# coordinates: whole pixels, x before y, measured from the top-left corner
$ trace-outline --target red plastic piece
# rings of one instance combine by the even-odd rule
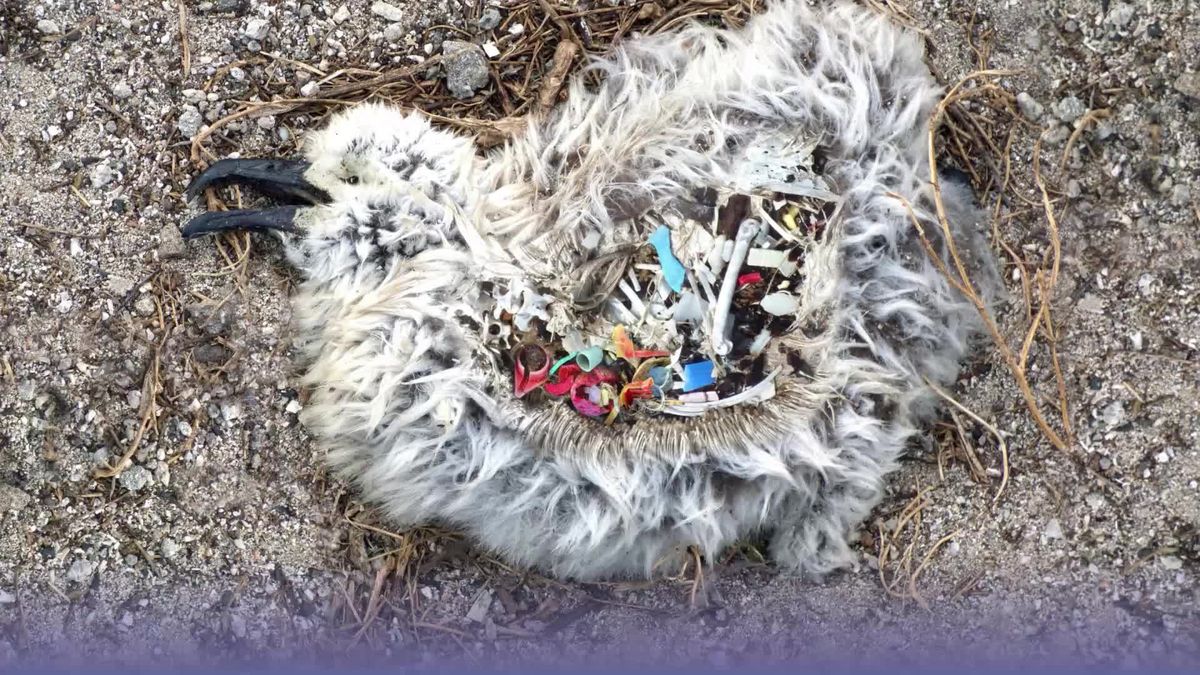
[[[541,385],[547,380],[551,362],[550,356],[544,348],[535,344],[529,344],[518,348],[514,360],[514,394],[517,398],[521,398]]]

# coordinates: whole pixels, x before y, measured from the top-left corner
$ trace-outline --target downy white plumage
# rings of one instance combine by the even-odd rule
[[[919,38],[868,10],[843,2],[780,0],[738,32],[691,26],[670,34],[634,39],[589,66],[604,73],[603,84],[592,91],[576,76],[563,104],[485,156],[465,137],[432,128],[423,116],[367,103],[347,110],[307,139],[307,163],[262,160],[218,162],[192,188],[233,180],[260,183],[278,195],[314,202],[313,206],[204,214],[187,227],[188,236],[237,227],[275,230],[305,279],[293,302],[312,395],[301,420],[328,451],[328,461],[398,526],[437,522],[455,526],[514,562],[581,579],[647,576],[661,563],[676,563],[693,544],[707,557],[753,533],[769,537],[771,557],[784,569],[818,575],[856,563],[847,540],[881,497],[885,478],[937,405],[924,380],[952,383],[978,329],[976,311],[944,282],[920,246],[909,216],[892,192],[907,198],[939,247],[926,154],[927,122],[940,90],[924,65]],[[580,265],[605,246],[646,240],[645,212],[670,212],[700,189],[737,183],[748,149],[797,138],[819,139],[826,155],[824,170],[843,202],[828,238],[808,254],[792,345],[803,357],[806,372],[790,374],[769,402],[617,431],[547,405],[537,409],[513,398],[510,380],[485,345],[479,308],[490,284],[535,277],[569,291]],[[942,191],[957,239],[989,294],[1000,287],[968,190],[947,182]]]

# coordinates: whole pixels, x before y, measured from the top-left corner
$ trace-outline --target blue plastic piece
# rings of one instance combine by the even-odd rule
[[[670,229],[664,225],[660,225],[647,240],[656,250],[657,256],[660,262],[662,273],[670,288],[677,293],[682,291],[686,273],[685,269],[672,252],[671,245]]]
[[[662,388],[667,386],[671,380],[671,370],[668,367],[662,366],[658,367],[650,368],[649,375],[653,381],[655,386]]]
[[[687,364],[683,366],[683,390],[685,393],[699,389],[710,385],[714,383],[713,374],[714,364],[710,361],[706,360]]]

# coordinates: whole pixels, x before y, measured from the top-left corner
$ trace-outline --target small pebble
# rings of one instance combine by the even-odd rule
[[[1026,92],[1022,92],[1017,95],[1016,100],[1019,109],[1022,115],[1031,121],[1035,122],[1041,119],[1044,112],[1044,107]]]
[[[400,8],[387,2],[379,1],[371,5],[370,11],[374,14],[381,17],[390,22],[399,22],[404,20],[405,15],[404,11]]]
[[[479,28],[486,31],[495,29],[500,25],[502,18],[500,11],[494,7],[487,7],[482,12],[478,21]]]
[[[349,20],[352,16],[350,10],[346,5],[342,5],[337,9],[332,18],[335,24],[342,24]]]
[[[122,80],[114,85],[112,91],[113,96],[118,99],[126,99],[132,96],[133,92],[131,86],[126,82]]]
[[[81,558],[75,561],[69,568],[66,574],[67,580],[76,583],[83,583],[90,580],[96,565],[87,559]]]
[[[244,36],[252,40],[260,42],[265,39],[269,32],[270,26],[267,20],[257,17],[253,17],[248,20],[242,32]]]
[[[1053,108],[1054,114],[1062,121],[1068,124],[1073,122],[1082,116],[1087,112],[1087,107],[1080,99],[1073,95],[1062,98]]]
[[[37,22],[36,26],[39,32],[49,35],[56,35],[62,33],[58,23],[49,19],[42,19]]]
[[[132,493],[136,493],[152,482],[153,477],[150,471],[139,465],[135,465],[130,467],[120,474],[118,481],[123,488]]]
[[[23,491],[13,486],[5,484],[0,484],[0,513],[10,511],[18,511],[23,509],[31,502],[31,497]]]
[[[181,135],[186,139],[190,140],[198,134],[203,121],[203,117],[199,110],[193,105],[185,105],[182,109],[176,125]]]

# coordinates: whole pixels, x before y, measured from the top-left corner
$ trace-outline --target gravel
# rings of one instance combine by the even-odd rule
[[[402,576],[385,577],[384,597],[402,610],[354,642],[353,657],[377,651],[431,663],[464,656],[491,663],[506,657],[592,661],[664,652],[676,665],[710,657],[718,662],[912,655],[925,648],[967,653],[979,664],[1021,651],[1060,650],[1074,663],[1136,667],[1155,657],[1196,654],[1200,537],[1200,259],[1195,240],[1200,149],[1199,16],[1180,2],[1019,1],[967,7],[939,0],[904,2],[937,49],[932,59],[941,80],[949,85],[978,66],[969,38],[994,35],[991,67],[1022,71],[1005,79],[1026,116],[1046,126],[1044,166],[1057,208],[1065,253],[1053,316],[1078,445],[1070,458],[1043,443],[997,359],[971,369],[954,395],[1007,436],[1012,473],[1002,498],[993,505],[998,483],[976,484],[962,461],[916,446],[869,522],[893,520],[918,490],[927,490],[913,549],[918,563],[944,535],[957,534],[929,559],[918,584],[929,613],[887,596],[880,586],[876,542],[863,542],[860,569],[814,583],[781,576],[748,553],[707,571],[692,608],[689,582],[602,586],[551,582],[500,567],[453,538],[411,532],[403,542],[349,523],[389,526],[356,505],[353,488],[323,470],[321,453],[296,420],[302,405],[288,294],[295,280],[271,239],[254,237],[244,276],[232,272],[213,241],[183,243],[176,229],[196,212],[180,196],[195,172],[186,142],[213,122],[277,85],[289,97],[319,95],[318,74],[348,69],[383,71],[436,51],[435,26],[450,25],[476,70],[470,78],[447,62],[439,86],[486,91],[488,64],[479,45],[498,40],[504,10],[470,4],[392,0],[404,15],[396,22],[371,11],[374,1],[214,0],[188,4],[191,74],[182,75],[177,2],[38,0],[0,9],[0,251],[0,603],[0,670],[19,659],[130,665],[168,659],[204,663],[232,658],[315,658],[322,653],[346,654],[386,553],[410,545],[416,557]],[[303,111],[267,126],[243,118],[218,129],[207,144],[218,156],[286,153],[321,116]],[[999,233],[1037,269],[1046,234],[1037,210],[1018,203]],[[147,404],[155,413],[120,479],[96,479],[97,460],[113,463],[132,448]],[[1016,342],[1024,324],[1021,280],[1008,269],[1014,301],[999,318]],[[982,462],[994,470],[999,457],[986,432],[963,420]],[[1068,138],[1087,109],[1107,109],[1110,117],[1079,132],[1059,174]],[[1056,388],[1045,354],[1037,352],[1034,389],[1049,399]],[[1032,147],[1018,144],[1013,177],[1027,179]],[[469,635],[409,628],[410,602],[421,621]],[[78,39],[58,38],[82,25]]]

